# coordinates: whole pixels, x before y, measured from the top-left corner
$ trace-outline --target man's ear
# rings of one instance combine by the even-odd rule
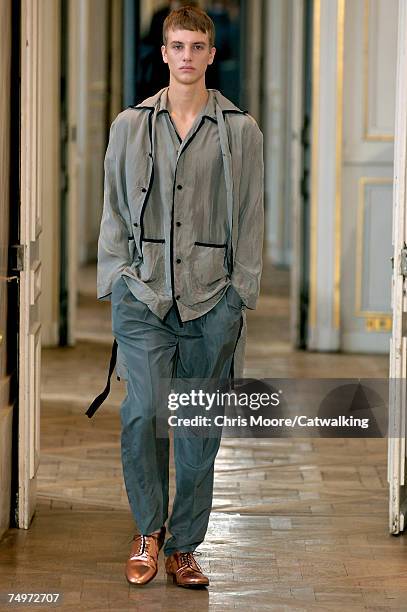
[[[211,65],[213,63],[216,52],[216,48],[214,47],[212,47],[210,53],[210,57],[208,63],[208,65]]]
[[[163,46],[162,44],[161,49],[162,56],[164,63],[168,63],[168,61],[166,53],[166,48],[164,44]]]

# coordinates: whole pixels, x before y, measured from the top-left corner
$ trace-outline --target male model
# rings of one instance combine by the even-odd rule
[[[163,61],[169,65],[170,85],[137,106],[120,113],[112,125],[105,161],[105,199],[99,239],[98,268],[98,299],[111,299],[113,333],[127,371],[127,393],[121,408],[123,472],[130,505],[140,533],[135,537],[126,567],[127,580],[134,585],[144,585],[156,576],[159,550],[164,545],[166,573],[182,587],[207,586],[209,581],[194,558],[193,551],[204,540],[212,504],[214,464],[221,437],[174,437],[176,493],[168,528],[171,535],[165,542],[168,494],[169,439],[156,437],[157,410],[167,383],[174,379],[227,379],[232,376],[236,347],[241,338],[245,306],[254,310],[259,291],[263,229],[263,176],[262,135],[255,121],[215,90],[208,90],[205,85],[205,71],[215,56],[213,23],[205,12],[196,7],[183,7],[171,12],[164,22]]]

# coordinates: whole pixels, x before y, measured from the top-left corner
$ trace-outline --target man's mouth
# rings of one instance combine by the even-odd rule
[[[191,66],[183,66],[179,69],[181,70],[186,71],[191,71],[196,70]]]

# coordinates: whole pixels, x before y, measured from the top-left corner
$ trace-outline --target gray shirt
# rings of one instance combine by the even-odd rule
[[[143,223],[157,170],[154,163],[155,157],[156,128],[161,99],[167,89],[163,89],[136,106],[122,111],[112,123],[105,160],[104,202],[98,243],[97,294],[98,300],[110,300],[113,284],[121,277],[125,278],[134,295],[142,295],[145,304],[157,303],[157,293],[152,289],[154,276],[165,279],[165,291],[172,287],[165,271],[174,269],[162,259],[150,257],[150,266],[160,262],[161,268],[146,270],[147,247],[155,243],[142,242],[143,237],[149,237]],[[228,216],[227,265],[230,282],[247,308],[254,309],[259,295],[261,271],[264,218],[263,201],[263,180],[264,176],[262,134],[253,118],[241,110],[216,90],[211,90],[216,112],[217,127],[222,154]],[[182,268],[182,280],[190,289],[182,294],[182,304],[191,310],[206,299],[200,300],[202,280],[207,287],[213,285],[219,292],[217,297],[208,298],[215,304],[222,294],[222,290],[216,287],[226,282],[224,256],[220,247],[212,246],[200,250],[194,239],[192,248],[196,257],[190,257],[191,269]],[[235,352],[235,375],[242,378],[246,335],[246,314],[243,309],[243,327]],[[201,129],[212,121],[205,117],[204,123],[183,153],[185,161],[190,148],[201,133]],[[154,236],[165,239],[157,233],[165,230],[163,225],[157,228],[149,226],[149,231],[154,231]],[[150,280],[145,283],[140,277],[141,265]],[[169,259],[168,240],[165,244],[165,260]],[[177,225],[177,219],[173,217],[173,232]],[[193,197],[200,195],[195,188]],[[193,222],[196,232],[200,227]],[[219,225],[210,223],[211,228]]]
[[[150,193],[142,215],[143,232],[142,237],[143,260],[136,269],[138,280],[123,276],[135,297],[144,302],[162,320],[174,303],[181,320],[186,321],[200,317],[214,307],[231,283],[226,258],[228,231],[227,198],[223,163],[213,91],[209,91],[208,102],[198,115],[187,135],[182,141],[168,111],[168,87],[161,95],[155,127],[154,176]]]
[[[237,107],[217,90],[211,90],[215,108],[226,192],[227,223],[228,229],[226,255],[222,253],[222,245],[212,243],[200,244],[200,235],[190,242],[186,255],[189,259],[190,266],[167,262],[173,254],[169,249],[170,242],[160,243],[143,242],[142,237],[149,238],[143,221],[148,209],[156,173],[156,126],[164,113],[158,114],[165,88],[143,102],[120,113],[112,123],[105,158],[104,200],[98,245],[97,296],[99,300],[110,300],[113,285],[120,277],[124,277],[135,297],[143,295],[144,304],[155,306],[158,294],[154,288],[153,278],[165,279],[165,293],[171,288],[171,295],[164,293],[170,308],[172,295],[179,287],[171,283],[171,271],[177,267],[183,272],[174,276],[175,282],[181,279],[185,291],[178,293],[182,305],[191,310],[206,301],[209,308],[215,304],[230,283],[246,307],[254,310],[258,298],[262,265],[263,221],[263,159],[262,134],[253,118]],[[242,377],[246,329],[246,314],[243,309],[243,327],[235,352],[235,376]],[[196,140],[205,133],[202,128],[215,123],[207,117],[194,138],[185,143],[183,153],[178,160],[188,161],[187,155]],[[149,256],[148,249],[157,244],[164,247],[165,259]],[[166,240],[166,236],[157,234],[165,229],[163,224],[159,227],[149,226],[148,231],[154,232],[153,237]],[[169,226],[175,243],[177,222],[172,214]],[[194,189],[194,199],[207,189],[205,180],[203,190]],[[190,215],[191,225],[197,233],[201,229]],[[209,223],[210,229],[222,227],[222,223]],[[184,175],[183,179],[188,188],[189,176]],[[176,212],[185,212],[185,208],[176,206]],[[215,290],[208,298],[208,287]],[[144,281],[140,274],[142,269],[146,275]],[[201,150],[195,159],[200,163]],[[214,240],[222,240],[224,236],[215,236]],[[189,166],[183,172],[194,172]],[[227,261],[227,273],[225,277],[225,256]],[[183,203],[175,197],[174,204]],[[174,181],[172,187],[176,189],[178,183]],[[184,187],[174,193],[183,193]]]

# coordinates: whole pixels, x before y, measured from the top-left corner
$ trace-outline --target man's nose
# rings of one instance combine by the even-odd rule
[[[187,46],[186,46],[184,48],[183,60],[186,61],[191,61],[191,55],[192,57],[191,48]]]

